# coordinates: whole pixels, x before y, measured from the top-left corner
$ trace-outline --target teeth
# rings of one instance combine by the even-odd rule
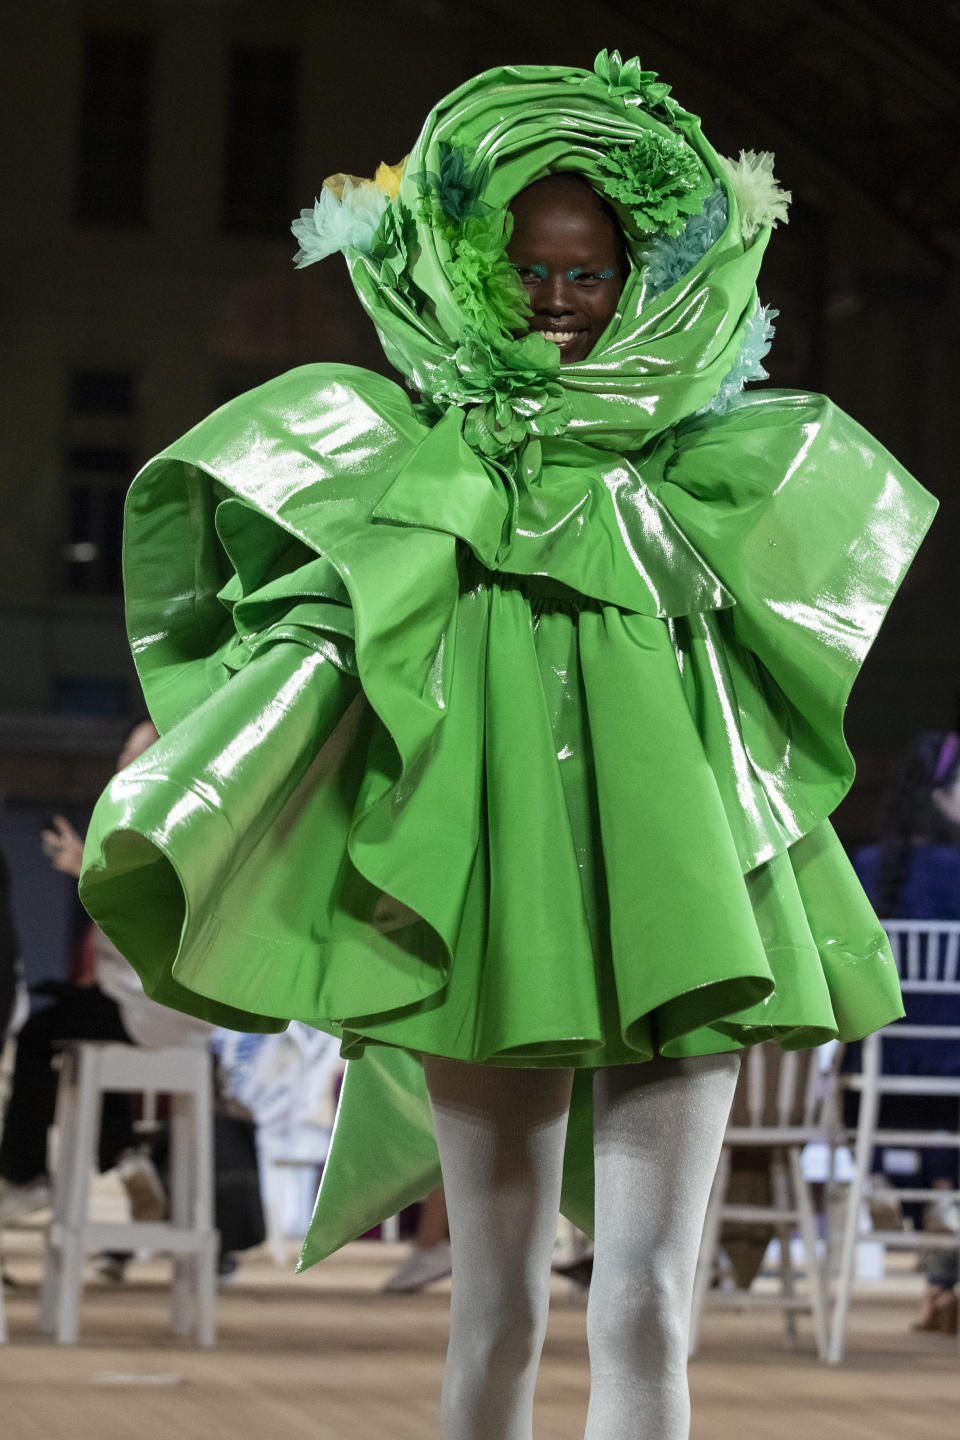
[[[562,332],[542,331],[541,333],[547,338],[559,344],[565,343],[574,339],[579,332]]]

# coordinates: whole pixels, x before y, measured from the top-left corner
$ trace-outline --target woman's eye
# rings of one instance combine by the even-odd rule
[[[592,288],[605,281],[614,277],[615,271],[609,269],[597,272],[581,272],[574,277],[578,285],[588,288]]]
[[[523,285],[535,285],[542,280],[547,278],[545,270],[541,267],[526,267],[514,265],[513,269]]]
[[[616,272],[613,268],[594,272],[580,270],[577,266],[566,271],[566,279],[582,288],[592,288],[614,277]],[[528,266],[514,264],[512,268],[523,285],[532,287],[549,278],[549,271],[545,265],[535,264]]]

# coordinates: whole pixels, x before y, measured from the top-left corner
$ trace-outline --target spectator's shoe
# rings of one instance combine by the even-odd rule
[[[231,1252],[221,1252],[218,1257],[216,1271],[218,1284],[221,1286],[233,1284],[238,1280],[240,1271],[239,1263],[235,1254]]]
[[[577,1291],[585,1294],[589,1289],[591,1283],[594,1259],[592,1246],[589,1251],[575,1258],[565,1262],[555,1263],[551,1267],[553,1272],[566,1278]]]
[[[960,1203],[948,1196],[942,1199],[935,1200],[925,1207],[923,1221],[923,1230],[933,1233],[948,1234],[960,1232]]]
[[[452,1266],[450,1245],[447,1240],[430,1247],[413,1246],[405,1261],[383,1287],[385,1292],[398,1293],[411,1293],[451,1274]]]
[[[0,1225],[6,1225],[31,1213],[48,1208],[51,1202],[51,1190],[49,1182],[46,1177],[41,1177],[25,1185],[16,1185],[8,1181],[0,1180]]]
[[[124,1280],[126,1271],[131,1255],[127,1252],[104,1251],[99,1253],[95,1258],[93,1264],[94,1271],[103,1278],[117,1284]]]
[[[131,1219],[135,1221],[159,1221],[165,1219],[168,1211],[168,1198],[160,1177],[150,1157],[144,1151],[133,1149],[125,1152],[117,1162],[117,1172],[129,1199]]]
[[[911,1328],[915,1331],[937,1332],[956,1335],[958,1331],[958,1298],[953,1288],[931,1288],[925,1298],[923,1310],[918,1318],[912,1323]]]

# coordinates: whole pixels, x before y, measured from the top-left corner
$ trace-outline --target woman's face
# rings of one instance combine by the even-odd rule
[[[615,312],[628,270],[621,232],[611,212],[591,188],[576,176],[558,175],[539,180],[519,193],[510,204],[514,224],[507,254],[524,287],[533,312],[530,330],[546,336],[558,346],[562,363],[586,359]]]

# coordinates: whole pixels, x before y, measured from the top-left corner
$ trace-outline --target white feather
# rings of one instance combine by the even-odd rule
[[[719,157],[720,163],[734,194],[740,215],[744,241],[750,241],[762,227],[775,228],[779,221],[787,222],[787,211],[792,192],[783,190],[773,175],[774,155],[770,152],[757,152],[751,151],[740,151],[739,160],[735,161],[727,157]]]

